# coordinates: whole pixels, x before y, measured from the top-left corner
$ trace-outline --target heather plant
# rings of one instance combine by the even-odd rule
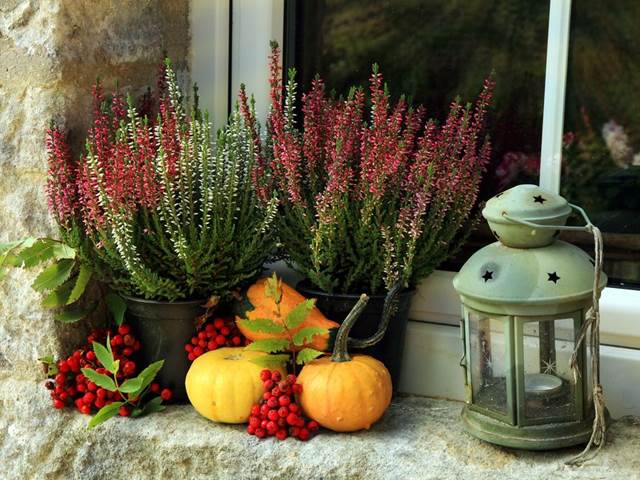
[[[463,105],[457,100],[452,103],[446,121],[440,125],[434,120],[425,121],[424,107],[411,107],[403,96],[394,103],[375,64],[370,79],[368,100],[362,88],[352,88],[344,99],[326,94],[323,80],[317,77],[302,98],[302,129],[296,122],[296,91],[295,70],[290,71],[286,86],[282,84],[278,47],[274,44],[270,60],[271,108],[267,124],[269,136],[265,146],[254,136],[255,180],[259,196],[267,202],[274,194],[279,198],[277,229],[288,260],[316,286],[329,293],[379,292],[399,282],[410,287],[428,275],[459,247],[469,233],[470,215],[476,203],[480,180],[490,155],[490,142],[483,134],[486,111],[491,101],[493,82],[488,79],[474,104]],[[248,124],[253,120],[246,114]]]
[[[62,131],[53,125],[48,132],[49,173],[47,187],[49,207],[60,228],[62,244],[67,245],[78,259],[81,267],[70,265],[68,271],[51,285],[52,295],[64,296],[63,287],[76,269],[82,268],[95,275],[118,293],[156,300],[179,300],[229,296],[233,290],[256,277],[275,244],[272,224],[276,209],[276,199],[259,203],[251,179],[254,163],[252,152],[253,137],[238,107],[233,112],[226,127],[219,131],[214,147],[207,115],[199,111],[196,90],[192,109],[187,113],[171,64],[167,63],[161,74],[156,99],[156,118],[142,114],[131,99],[118,94],[107,97],[99,84],[94,89],[93,122],[87,137],[84,152],[77,161],[73,159]]]

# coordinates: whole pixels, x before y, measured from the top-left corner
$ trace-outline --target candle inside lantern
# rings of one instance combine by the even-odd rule
[[[524,377],[525,389],[525,393],[535,396],[544,397],[549,396],[559,391],[562,386],[562,380],[554,375],[542,373],[537,373],[535,374],[526,374]]]

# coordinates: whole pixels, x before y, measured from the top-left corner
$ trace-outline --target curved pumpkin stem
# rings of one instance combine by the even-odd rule
[[[349,339],[348,334],[364,309],[370,297],[363,293],[356,304],[349,313],[338,330],[331,358],[332,362],[347,362],[351,360],[347,347]]]
[[[369,347],[379,342],[385,334],[391,319],[397,308],[397,299],[398,295],[403,288],[403,282],[399,281],[392,286],[386,296],[381,321],[375,334],[365,339],[356,339],[350,338],[348,342],[349,347],[356,348],[364,348]]]

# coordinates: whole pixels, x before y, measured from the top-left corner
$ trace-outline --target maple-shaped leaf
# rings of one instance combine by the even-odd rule
[[[290,344],[289,340],[283,339],[266,339],[264,340],[258,340],[253,342],[245,347],[246,350],[255,351],[259,351],[269,353],[273,353],[278,352],[285,351],[289,349]]]
[[[266,355],[250,360],[253,363],[263,367],[272,369],[278,367],[282,367],[289,359],[289,354],[278,354],[276,355]]]
[[[293,335],[293,341],[296,346],[300,346],[311,342],[314,336],[328,333],[328,329],[320,327],[305,327],[300,330]]]
[[[285,319],[285,323],[288,329],[294,329],[301,325],[307,317],[315,305],[315,299],[308,299],[301,302],[294,307],[289,313]]]
[[[265,296],[273,299],[276,304],[279,304],[282,298],[282,280],[278,278],[275,272],[268,278],[265,284]]]
[[[256,319],[241,319],[236,322],[240,324],[245,327],[249,330],[253,332],[257,332],[272,333],[277,334],[285,332],[285,328],[281,325],[269,319],[258,318]]]
[[[324,354],[324,352],[319,351],[315,349],[309,348],[305,348],[296,354],[296,364],[305,364]]]

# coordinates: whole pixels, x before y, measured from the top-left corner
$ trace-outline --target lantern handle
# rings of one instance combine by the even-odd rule
[[[516,218],[509,216],[505,211],[501,215],[506,219],[516,223],[531,227],[542,229],[549,229],[571,231],[582,231],[591,232],[594,226],[584,210],[580,207],[574,204],[569,203],[569,206],[581,214],[585,222],[584,226],[551,225],[545,224],[541,224],[526,220]]]

